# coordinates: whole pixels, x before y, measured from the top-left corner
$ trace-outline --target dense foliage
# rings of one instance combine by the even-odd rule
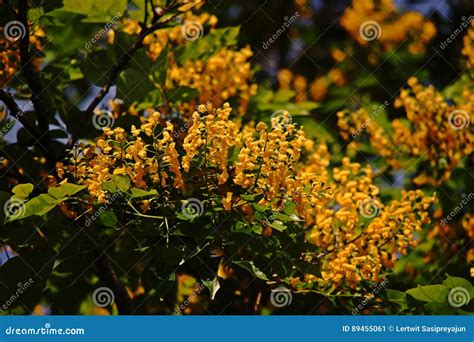
[[[474,26],[469,16],[460,27],[462,46],[457,51],[460,70],[451,84],[438,88],[436,75],[423,69],[439,36],[435,22],[418,12],[395,7],[391,0],[353,0],[336,22],[345,35],[326,51],[330,59],[316,75],[304,76],[287,65],[272,75],[258,68],[253,47],[239,44],[240,27],[221,27],[210,6],[199,0],[3,1],[1,5],[0,70],[1,131],[0,198],[0,312],[23,314],[348,314],[402,313],[465,314],[472,312],[474,264],[474,229],[472,175],[474,136]],[[310,1],[293,1],[282,27],[266,43],[301,36],[304,43],[318,42],[300,23],[313,15]],[[391,72],[381,79],[380,67]]]

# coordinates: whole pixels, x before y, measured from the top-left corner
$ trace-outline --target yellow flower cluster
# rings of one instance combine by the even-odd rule
[[[434,198],[425,197],[421,191],[402,192],[401,199],[384,206],[378,196],[379,190],[373,183],[373,176],[371,166],[363,167],[357,163],[352,163],[348,158],[344,158],[341,167],[333,169],[331,181],[325,169],[329,163],[329,157],[326,145],[321,145],[312,157],[312,161],[318,161],[319,165],[309,164],[304,170],[316,174],[330,186],[329,196],[321,197],[319,204],[319,209],[305,216],[306,223],[311,229],[310,240],[322,250],[322,281],[336,286],[344,281],[351,286],[355,286],[362,280],[379,281],[383,267],[392,267],[397,255],[406,253],[408,247],[416,244],[415,233],[421,230],[422,225],[430,222],[427,211]],[[307,281],[321,280],[311,276],[306,276]],[[370,219],[369,223],[363,223]]]
[[[171,89],[178,86],[186,86],[198,90],[199,96],[196,102],[187,103],[180,109],[183,111],[192,111],[198,103],[212,103],[214,107],[220,107],[225,102],[234,97],[238,98],[239,102],[239,114],[245,113],[250,101],[251,97],[255,95],[257,91],[257,85],[249,82],[252,77],[252,70],[249,60],[253,54],[250,48],[247,47],[237,51],[223,49],[206,60],[188,61],[180,67],[176,61],[172,60],[168,73],[168,82],[167,87]]]
[[[193,123],[189,130],[187,135],[184,140],[183,147],[186,153],[183,157],[182,162],[182,166],[185,171],[189,173],[191,166],[191,162],[198,154],[199,150],[203,150],[203,157],[207,164],[215,165],[219,169],[218,184],[224,184],[229,178],[228,170],[229,148],[238,144],[238,128],[236,124],[229,120],[231,109],[228,103],[225,103],[222,109],[218,109],[214,111],[211,104],[198,106],[198,111],[193,114],[192,121]],[[205,114],[208,114],[202,118],[200,117]]]
[[[168,43],[171,43],[175,45],[181,45],[187,42],[183,33],[183,26],[187,23],[192,23],[198,27],[208,27],[212,29],[216,26],[218,20],[216,16],[207,13],[203,13],[198,15],[191,12],[186,12],[182,14],[183,24],[167,29],[161,29],[156,31],[145,37],[143,43],[147,48],[148,55],[153,61],[156,60]],[[140,33],[142,29],[138,21],[130,18],[124,18],[122,22],[123,25],[121,30],[127,34],[132,35],[136,35]],[[109,33],[109,43],[113,43],[116,35],[112,29]]]
[[[129,134],[123,128],[104,129],[104,135],[91,145],[78,148],[67,165],[58,162],[57,173],[63,180],[85,185],[93,198],[100,203],[107,203],[107,191],[103,184],[114,175],[128,175],[134,187],[146,189],[166,189],[170,191],[188,192],[185,179],[192,179],[194,184],[201,184],[218,197],[226,211],[241,210],[250,221],[256,220],[250,205],[241,199],[240,194],[253,194],[262,196],[259,204],[272,206],[277,212],[290,202],[295,203],[298,216],[310,232],[307,238],[322,250],[324,257],[313,256],[323,265],[322,278],[317,280],[327,285],[336,285],[344,281],[351,286],[362,280],[378,281],[382,268],[392,266],[398,253],[406,253],[408,247],[417,243],[414,235],[428,219],[427,209],[433,199],[425,197],[421,191],[403,192],[400,200],[382,206],[378,194],[379,190],[373,183],[372,169],[343,158],[341,167],[329,170],[330,154],[326,144],[313,145],[313,141],[306,138],[302,128],[297,128],[287,116],[273,118],[270,127],[261,122],[256,125],[250,124],[241,128],[229,119],[232,111],[227,103],[216,109],[210,104],[198,106],[183,140],[175,134],[173,124],[161,121],[159,112],[154,112],[145,119],[140,127],[133,126]],[[271,236],[271,228],[265,227],[263,235]],[[307,150],[313,153],[306,158]],[[233,188],[234,192],[221,190]],[[373,218],[368,223],[364,218]]]
[[[248,46],[237,51],[229,49],[222,49],[212,56],[205,60],[187,61],[182,65],[170,54],[168,58],[169,65],[165,89],[173,89],[179,86],[186,86],[198,91],[199,97],[194,101],[181,104],[177,107],[186,117],[190,117],[196,106],[201,103],[212,103],[214,107],[220,107],[227,101],[233,98],[238,100],[240,114],[245,113],[251,98],[257,91],[257,85],[251,83],[252,71],[249,60],[254,54]],[[209,28],[212,32],[218,21],[216,16],[205,13],[197,15],[187,11],[183,16],[183,25],[179,25],[169,29],[158,30],[145,37],[143,44],[147,47],[148,55],[152,60],[156,60],[165,47],[169,44],[176,46],[187,44],[186,35],[192,35],[192,40],[200,35],[204,34],[204,29]],[[142,31],[138,21],[127,18],[123,20],[122,31],[128,34],[138,34]],[[114,39],[114,33],[110,30],[109,42],[112,43]],[[190,32],[186,32],[189,28]]]
[[[302,149],[307,142],[302,129],[297,130],[295,126],[289,122],[289,116],[284,117],[276,117],[271,121],[272,129],[268,133],[267,125],[262,122],[256,125],[256,132],[249,130],[242,136],[242,144],[243,146],[238,155],[235,170],[236,175],[234,179],[235,184],[239,185],[244,188],[249,188],[253,189],[255,193],[264,194],[265,200],[269,202],[279,195],[282,189],[296,191],[298,180],[295,178],[294,167],[296,163],[300,158]]]
[[[184,184],[182,176],[175,143],[173,137],[173,125],[168,123],[164,129],[159,128],[160,114],[155,112],[138,128],[133,125],[130,134],[120,127],[114,129],[104,128],[104,136],[98,139],[94,145],[86,146],[81,146],[74,150],[71,159],[67,165],[57,162],[57,171],[59,177],[85,185],[92,197],[96,198],[98,202],[103,203],[107,202],[107,193],[103,186],[104,182],[108,181],[111,175],[128,175],[136,188],[147,188],[154,184],[164,187],[169,185],[184,190]],[[152,143],[146,143],[152,137]]]
[[[342,69],[334,68],[328,72],[328,74],[317,78],[308,85],[307,79],[301,75],[294,75],[289,69],[283,69],[278,72],[278,85],[280,90],[291,90],[295,91],[295,102],[300,102],[308,100],[308,93],[313,101],[322,101],[326,96],[328,92],[328,88],[332,85],[339,86],[345,85],[347,81]]]
[[[395,144],[405,150],[409,150],[412,156],[416,157],[421,156],[427,159],[432,167],[440,174],[431,174],[424,172],[414,180],[416,184],[423,184],[428,183],[439,184],[448,179],[453,171],[464,158],[473,152],[474,144],[474,134],[471,124],[474,119],[474,93],[467,89],[463,91],[457,105],[451,104],[432,86],[425,87],[415,78],[411,78],[408,82],[410,89],[402,90],[399,97],[395,102],[395,107],[403,107],[410,125],[406,125],[400,120],[394,120],[392,125],[395,132],[394,139]]]
[[[365,46],[372,40],[372,33],[376,36],[380,35],[377,40],[385,50],[395,49],[406,40],[410,39],[409,51],[413,54],[423,53],[427,45],[436,34],[436,29],[433,23],[429,21],[425,21],[423,15],[417,12],[410,11],[402,14],[398,12],[392,0],[353,0],[351,5],[344,13],[340,21],[342,26],[358,44]],[[367,23],[376,22],[378,26],[372,25],[373,32],[367,32],[369,39],[361,32]]]
[[[20,64],[19,45],[18,41],[11,41],[5,38],[3,34],[3,28],[0,28],[0,87],[5,86],[12,78],[19,68]],[[29,41],[32,47],[38,51],[42,51],[42,41],[46,35],[40,27],[31,28]],[[39,69],[42,57],[35,57],[32,62],[36,69]]]
[[[472,241],[474,240],[474,215],[470,214],[467,214],[463,217],[462,222],[462,226],[466,233],[469,239]],[[474,248],[471,247],[468,251],[467,254],[467,259],[468,263],[473,264],[474,262]],[[474,279],[474,267],[470,267],[470,274]]]
[[[342,138],[348,141],[352,138],[353,140],[346,146],[350,150],[357,150],[361,145],[360,140],[355,139],[365,131],[368,133],[371,146],[376,147],[379,155],[387,159],[387,162],[394,168],[401,168],[401,163],[396,157],[396,152],[394,149],[393,142],[386,133],[374,120],[374,116],[377,115],[377,110],[370,114],[363,107],[358,110],[353,112],[347,110],[338,112],[338,125]],[[399,151],[404,146],[398,146]]]
[[[452,171],[461,163],[464,158],[473,152],[474,144],[474,134],[471,124],[474,119],[474,94],[467,89],[463,91],[457,104],[451,104],[431,85],[427,87],[420,84],[416,78],[410,78],[408,84],[410,88],[402,90],[394,105],[405,110],[407,120],[395,119],[390,126],[393,131],[392,140],[388,140],[388,135],[384,131],[375,121],[371,120],[366,111],[362,109],[354,113],[340,112],[338,124],[341,130],[341,134],[346,140],[353,131],[360,132],[366,129],[370,137],[371,144],[381,156],[385,157],[390,165],[395,168],[401,167],[401,160],[411,158],[429,162],[429,169],[426,169],[414,179],[414,183],[419,185],[428,183],[437,185],[449,179]]]
[[[467,60],[467,64],[468,68],[473,69],[474,67],[474,21],[471,22],[471,27],[463,38],[463,40],[464,46],[462,50],[462,54],[464,55]]]

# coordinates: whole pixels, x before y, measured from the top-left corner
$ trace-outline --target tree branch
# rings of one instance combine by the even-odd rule
[[[26,126],[25,126],[23,121],[20,121],[25,127],[27,129],[34,133],[35,138],[39,141],[39,147],[43,153],[50,167],[55,167],[57,156],[55,155],[50,147],[51,139],[49,129],[49,119],[46,107],[42,95],[43,89],[40,77],[34,68],[32,61],[34,57],[30,55],[30,49],[29,40],[30,36],[27,13],[28,13],[28,0],[19,0],[17,18],[22,24],[25,30],[24,35],[19,39],[19,44],[21,67],[21,74],[25,79],[31,91],[31,100],[34,106],[35,112],[38,123],[39,133],[36,129],[32,130]]]
[[[6,105],[9,110],[11,115],[25,127],[32,135],[37,136],[38,132],[36,127],[32,125],[26,120],[25,113],[22,109],[20,109],[13,97],[13,96],[2,89],[0,89],[0,100]]]
[[[97,257],[96,264],[98,271],[99,276],[106,286],[110,288],[113,292],[115,297],[115,302],[120,315],[130,315],[132,312],[132,305],[131,300],[125,287],[120,280],[117,275],[110,262],[104,252],[97,250],[96,253]]]
[[[175,15],[162,22],[156,22],[161,18],[172,10],[177,6],[176,2],[162,11],[158,17],[154,18],[150,27],[143,29],[135,41],[124,54],[122,54],[113,66],[109,76],[99,92],[86,109],[86,115],[79,128],[76,134],[72,135],[67,145],[67,148],[71,148],[76,144],[87,121],[90,120],[95,109],[109,92],[111,87],[114,85],[119,75],[125,68],[137,50],[143,47],[143,42],[144,38],[158,29],[166,27],[167,24],[177,16]]]
[[[18,105],[11,94],[7,93],[4,89],[0,89],[0,101],[6,105],[9,110],[11,115],[18,121],[19,121],[28,132],[39,141],[38,145],[37,145],[47,160],[51,167],[55,166],[56,157],[43,145],[39,138],[41,134],[37,131],[37,127],[31,124],[27,119],[24,110],[20,109]]]

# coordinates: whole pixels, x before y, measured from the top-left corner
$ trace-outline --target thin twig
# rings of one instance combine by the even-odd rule
[[[157,30],[164,27],[180,13],[177,14],[162,22],[156,22],[142,31],[136,40],[127,50],[124,54],[120,56],[113,66],[109,76],[99,92],[86,109],[86,114],[76,134],[73,134],[67,145],[69,149],[77,143],[82,131],[86,125],[85,125],[92,115],[95,109],[109,92],[111,87],[114,85],[120,73],[122,72],[133,57],[137,50],[143,47],[143,41],[145,37]],[[158,19],[162,17],[174,8],[177,5],[175,4],[170,6],[162,11]]]

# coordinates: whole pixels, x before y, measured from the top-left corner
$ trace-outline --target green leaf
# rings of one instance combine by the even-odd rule
[[[404,292],[399,291],[391,289],[386,289],[387,297],[388,300],[395,303],[399,305],[401,310],[404,310],[408,308],[406,293]]]
[[[117,226],[118,222],[117,215],[116,217],[115,213],[109,210],[105,210],[101,212],[99,218],[101,224],[107,227],[114,228]]]
[[[17,214],[7,217],[7,222],[9,222],[24,219],[34,215],[41,216],[45,214],[56,207],[60,201],[53,197],[47,194],[42,194],[30,200],[23,204],[20,209],[18,216]]]
[[[130,180],[128,176],[124,175],[111,175],[110,177],[117,189],[123,192],[126,192],[130,187]]]
[[[267,276],[258,268],[255,265],[253,261],[234,261],[233,263],[247,270],[253,274],[255,276],[260,279],[265,280],[269,280]]]
[[[225,28],[214,30],[202,38],[186,44],[185,46],[179,49],[176,55],[180,63],[183,64],[188,60],[195,60],[199,59],[204,60],[215,54],[220,50],[237,44],[240,27],[229,27]]]
[[[282,221],[291,222],[298,221],[293,217],[291,217],[287,215],[280,213],[274,213],[273,216],[276,219]]]
[[[114,57],[109,50],[102,49],[90,52],[82,62],[80,65],[80,69],[82,72],[85,78],[96,85],[103,85],[108,79],[108,74],[111,67],[114,63]]]
[[[418,300],[431,303],[444,303],[447,297],[449,290],[446,286],[437,284],[434,285],[419,286],[415,288],[407,290],[406,293]]]
[[[111,22],[111,17],[118,16],[122,16],[126,9],[127,5],[127,0],[103,0],[99,1],[91,0],[64,0],[64,6],[61,10],[86,16],[86,18],[82,20],[83,22],[100,23]]]
[[[142,102],[141,101],[137,107],[137,110],[143,110],[148,108],[155,107],[163,103],[164,103],[164,99],[162,90],[160,89],[154,89],[148,92],[148,93]]]
[[[180,86],[170,91],[168,94],[169,99],[179,103],[191,101],[199,96],[199,92],[195,89],[188,87],[184,86]]]
[[[130,198],[132,199],[145,197],[152,196],[156,195],[158,192],[154,189],[148,191],[141,189],[136,188],[132,188],[131,190],[131,194]]]
[[[470,297],[474,299],[474,286],[466,279],[458,277],[452,277],[448,275],[447,274],[447,278],[441,283],[449,289],[452,289],[458,287],[463,288],[469,292],[470,296]]]
[[[34,185],[30,183],[26,183],[28,184],[20,184],[15,186],[12,190],[12,191],[16,198],[22,199],[26,199],[30,195],[34,188]]]
[[[50,188],[48,189],[48,193],[53,197],[56,199],[61,200],[69,196],[71,196],[85,189],[85,186],[78,185],[69,183],[64,183],[60,185],[61,186]]]
[[[156,88],[150,79],[147,71],[137,69],[133,68],[129,68],[121,72],[116,83],[117,89],[117,96],[127,102],[140,102],[145,99],[148,93]],[[159,103],[155,104],[158,105]]]
[[[285,204],[283,211],[286,215],[298,215],[297,208],[297,204],[294,202],[289,202]]]
[[[279,221],[275,221],[271,223],[270,222],[270,227],[271,227],[281,232],[287,229],[287,226],[286,226]]]
[[[164,48],[155,62],[152,67],[152,76],[155,82],[161,85],[164,85],[166,81],[168,69],[168,58],[169,50],[167,46]]]
[[[282,90],[278,90],[274,95],[273,101],[281,103],[285,103],[290,101],[296,94],[296,92],[292,90],[288,89],[280,89]]]

